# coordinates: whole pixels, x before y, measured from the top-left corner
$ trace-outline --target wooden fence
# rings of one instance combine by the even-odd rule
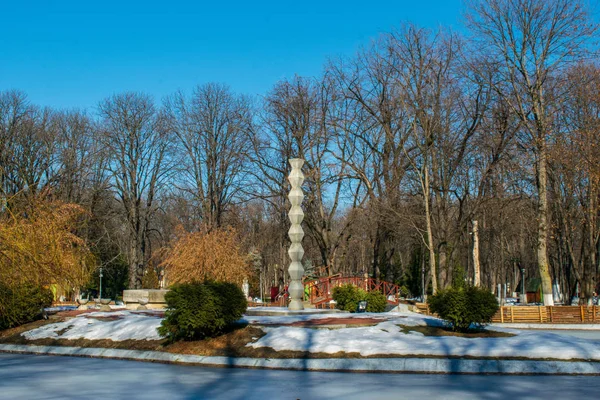
[[[567,324],[596,323],[600,323],[600,306],[592,306],[502,306],[492,319],[493,323],[544,323]],[[431,315],[427,304],[417,302],[416,307],[424,314]]]

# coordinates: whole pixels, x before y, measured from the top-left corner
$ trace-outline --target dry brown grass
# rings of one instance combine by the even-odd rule
[[[456,332],[439,327],[427,326],[411,326],[399,325],[405,334],[411,331],[422,333],[425,336],[448,336],[468,338],[483,338],[506,337],[512,337],[516,335],[510,333],[504,332],[483,330],[465,333],[460,332]]]
[[[54,319],[36,321],[23,325],[16,327],[3,330],[0,330],[0,343],[6,342],[6,340],[16,335],[20,335],[23,332],[34,329],[41,326],[51,323],[57,322],[57,319],[53,318]]]

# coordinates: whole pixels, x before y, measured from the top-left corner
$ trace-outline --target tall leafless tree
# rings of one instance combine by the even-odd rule
[[[111,177],[111,184],[123,207],[125,216],[127,236],[127,246],[126,251],[129,267],[129,288],[141,288],[145,266],[149,256],[147,249],[149,231],[154,213],[156,212],[155,203],[157,192],[161,189],[168,171],[167,154],[171,141],[162,116],[150,96],[139,93],[125,93],[115,95],[102,101],[98,107],[102,120],[98,135],[106,150],[105,156],[109,159],[106,167]]]
[[[170,119],[170,125],[176,135],[181,149],[180,176],[177,183],[184,192],[188,193],[201,211],[200,215],[206,228],[220,227],[223,223],[225,214],[233,204],[246,198],[243,193],[247,190],[244,183],[244,177],[247,170],[248,151],[250,147],[249,135],[253,121],[252,108],[248,98],[233,93],[226,85],[211,83],[196,88],[189,99],[182,93],[177,93],[167,102]]]
[[[520,117],[527,136],[523,143],[535,154],[536,184],[538,199],[538,239],[537,254],[545,305],[553,305],[552,282],[548,257],[548,140],[555,127],[555,112],[556,104],[549,95],[555,77],[571,63],[579,60],[588,53],[587,43],[596,30],[583,1],[575,0],[480,0],[471,3],[468,18],[470,28],[478,35],[481,50],[494,59],[498,66],[498,90],[504,91],[512,110]]]

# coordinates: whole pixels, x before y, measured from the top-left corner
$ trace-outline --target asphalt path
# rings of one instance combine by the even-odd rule
[[[230,400],[273,399],[409,399],[421,398],[450,399],[478,398],[483,399],[521,399],[554,398],[559,392],[561,398],[596,398],[593,394],[600,392],[600,376],[505,376],[360,373],[343,373],[215,368],[74,357],[44,356],[0,353],[0,399],[147,399],[226,399]]]

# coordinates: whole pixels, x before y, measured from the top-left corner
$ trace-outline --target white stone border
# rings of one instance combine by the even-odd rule
[[[421,373],[458,374],[487,374],[520,375],[536,374],[545,375],[600,375],[600,362],[586,361],[555,361],[533,360],[490,359],[426,358],[407,357],[403,358],[365,358],[361,359],[343,358],[315,359],[273,359],[264,358],[199,356],[161,352],[102,348],[89,348],[54,346],[0,344],[0,352],[103,358],[211,366],[320,371]]]

